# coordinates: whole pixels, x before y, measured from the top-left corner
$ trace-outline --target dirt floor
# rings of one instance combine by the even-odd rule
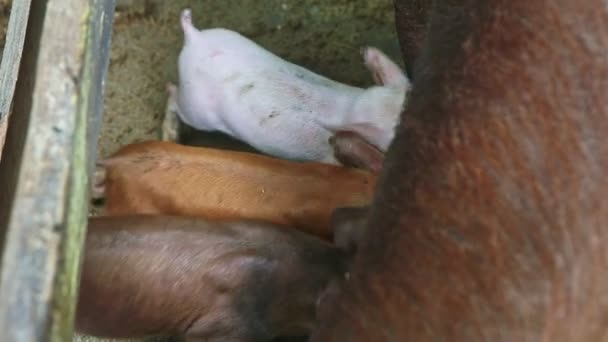
[[[177,57],[183,40],[178,17],[180,10],[186,7],[192,8],[194,24],[199,28],[222,27],[237,31],[252,39],[270,51],[288,60],[335,80],[353,85],[369,86],[373,81],[362,63],[360,48],[365,45],[376,46],[400,63],[399,50],[394,30],[392,0],[175,0],[171,1],[119,0],[123,4],[116,13],[106,91],[105,110],[98,148],[98,157],[106,157],[125,144],[148,139],[157,139],[167,97],[165,91],[166,82],[177,82]],[[4,44],[4,36],[8,18],[10,0],[0,0],[0,50]],[[204,145],[225,146],[216,135],[200,135],[197,140],[202,140]]]

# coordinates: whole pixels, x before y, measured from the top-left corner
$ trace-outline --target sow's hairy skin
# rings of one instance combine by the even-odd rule
[[[425,42],[415,63],[413,91],[396,138],[388,150],[377,194],[350,276],[334,286],[321,305],[321,324],[311,341],[608,341],[608,176],[608,39],[608,3],[602,0],[472,0],[468,1],[436,1],[430,9]],[[397,1],[403,11],[410,1]]]

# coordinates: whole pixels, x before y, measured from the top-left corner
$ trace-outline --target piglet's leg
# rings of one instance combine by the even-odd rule
[[[391,59],[378,49],[373,47],[363,47],[361,51],[364,61],[364,63],[371,73],[374,80],[378,85],[409,87],[410,83],[409,80],[399,66],[391,60]]]
[[[162,124],[161,135],[161,141],[179,142],[180,126],[180,121],[178,116],[177,93],[178,89],[174,84],[168,83],[166,87],[168,98],[166,107],[165,116]]]

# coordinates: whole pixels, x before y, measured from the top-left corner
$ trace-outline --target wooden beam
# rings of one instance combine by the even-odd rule
[[[32,1],[23,56],[15,93],[10,128],[7,134],[4,154],[0,168],[0,228],[6,228],[0,280],[0,341],[69,341],[72,335],[74,307],[78,284],[83,238],[86,231],[88,183],[102,111],[103,85],[107,67],[114,0],[38,0]]]
[[[30,9],[31,0],[23,0],[19,1],[13,1],[7,31],[6,40],[0,64],[0,159],[1,159],[3,147],[5,139],[12,101],[14,93],[23,50]]]

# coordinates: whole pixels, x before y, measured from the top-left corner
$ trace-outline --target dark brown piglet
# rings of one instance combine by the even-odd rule
[[[315,324],[315,309],[319,296],[333,277],[340,276],[343,271],[343,256],[340,250],[319,239],[298,231],[259,222],[236,221],[219,223],[192,218],[169,216],[143,216],[135,216],[90,218],[81,280],[76,322],[77,331],[84,334],[112,338],[131,338],[149,336],[182,335],[189,341],[267,341],[280,336],[305,336]]]
[[[312,342],[452,341],[583,342],[608,341],[608,120],[608,3],[604,0],[435,0],[429,13],[428,30],[415,63],[414,80],[407,107],[385,159],[378,186],[348,279],[334,283],[320,303],[320,326],[311,338]],[[401,8],[417,4],[414,0],[395,1]]]

